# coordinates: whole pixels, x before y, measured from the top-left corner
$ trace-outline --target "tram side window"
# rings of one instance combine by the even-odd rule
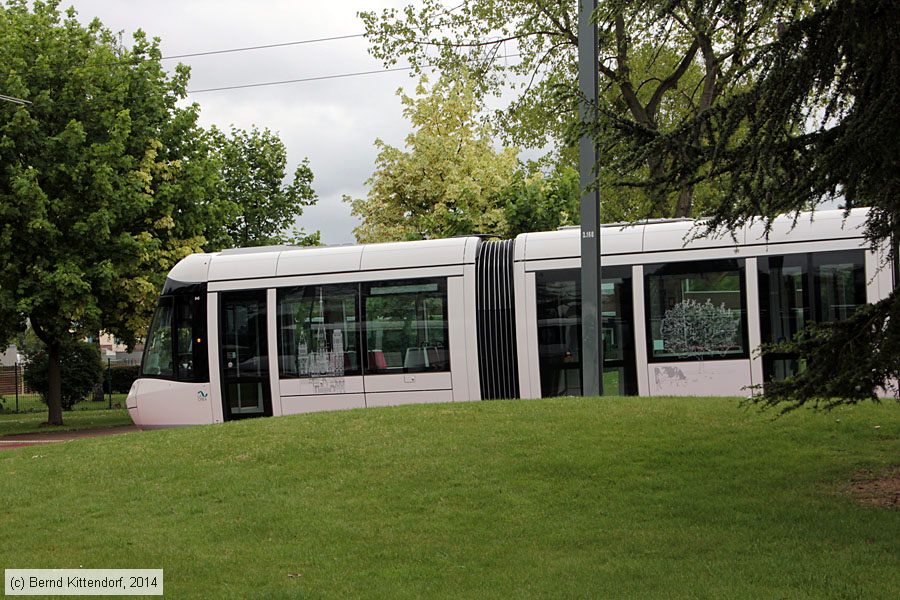
[[[142,374],[146,376],[165,378],[173,378],[174,372],[172,333],[173,311],[171,297],[161,299],[154,315],[148,335],[142,362]]]
[[[684,263],[669,263],[647,267],[648,320],[648,340],[651,360],[659,361],[674,360],[702,360],[747,357],[743,271],[742,262],[734,259]]]
[[[358,285],[346,285],[307,286],[278,290],[278,317],[279,369],[281,377],[312,377],[360,375],[360,365],[358,309]]]
[[[184,294],[173,297],[174,309],[174,331],[176,359],[176,380],[181,381],[208,381],[208,358],[206,342],[206,294]]]
[[[188,381],[193,380],[194,374],[194,344],[193,321],[193,304],[180,298],[175,304],[175,326],[174,324],[176,351],[176,361],[178,373],[178,379]]]
[[[817,312],[818,320],[825,322],[845,320],[866,303],[866,292],[864,254],[862,250],[847,251],[812,254],[813,270],[815,274],[815,286],[817,298]]]
[[[205,294],[189,294],[162,297],[153,318],[148,335],[142,360],[142,376],[181,381],[208,381],[208,361],[206,341],[206,323]]]
[[[364,284],[363,289],[367,351],[366,372],[371,373],[436,372],[450,371],[447,316],[447,295],[445,279],[421,279]]]
[[[760,303],[763,342],[780,343],[793,340],[797,333],[811,322],[827,322],[847,319],[866,302],[864,255],[862,249],[808,254],[773,256],[760,260]],[[805,368],[802,360],[791,354],[770,352],[763,358],[766,380],[780,380],[797,374]]]

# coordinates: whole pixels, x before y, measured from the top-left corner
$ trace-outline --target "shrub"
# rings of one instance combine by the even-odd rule
[[[85,399],[92,391],[94,386],[102,376],[102,370],[99,353],[95,345],[85,342],[79,341],[65,344],[61,351],[61,400],[63,410],[71,410],[76,403]],[[39,394],[46,405],[49,391],[48,367],[49,363],[46,348],[28,357],[24,375],[26,385]]]
[[[112,393],[128,393],[134,381],[139,377],[140,367],[137,365],[112,365],[109,369],[109,373],[103,373],[103,385],[104,393],[110,393],[110,382],[112,389]]]

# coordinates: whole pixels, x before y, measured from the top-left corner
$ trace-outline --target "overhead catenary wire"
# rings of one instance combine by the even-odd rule
[[[434,64],[428,64],[426,65],[399,67],[347,73],[326,75],[274,81],[234,85],[200,89],[187,91],[188,94],[193,94],[210,92],[242,89],[260,87],[283,85],[297,83],[335,79],[395,72],[407,71],[417,69],[437,68],[440,65]],[[521,56],[521,52],[496,56],[491,60],[510,58]]]
[[[15,97],[2,94],[0,94],[0,100],[9,102],[21,105],[30,104],[32,103],[30,101]]]
[[[168,60],[232,53],[258,50],[263,49],[283,47],[349,39],[361,37],[365,37],[368,33],[362,32],[360,33],[314,38],[278,43],[267,44],[233,48],[169,55],[161,57],[160,60]],[[466,4],[462,3],[441,12],[442,15],[447,15]]]
[[[169,60],[194,57],[214,55],[250,51],[264,49],[316,43],[322,42],[364,37],[366,33],[359,33],[357,34],[351,34],[318,38],[313,38],[288,42],[259,45],[224,49],[171,55],[161,57],[160,60]]]
[[[296,83],[334,79],[378,74],[392,72],[412,70],[415,67],[396,67],[398,68],[379,69],[375,70],[338,74],[327,75],[275,81],[233,85],[187,91],[188,94],[192,94],[259,87],[282,85]],[[431,68],[436,65],[425,65],[419,68]]]

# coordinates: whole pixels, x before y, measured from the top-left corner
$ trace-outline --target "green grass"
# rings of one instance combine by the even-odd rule
[[[64,426],[52,427],[42,426],[47,419],[46,407],[42,413],[35,412],[19,414],[0,414],[0,437],[11,434],[19,434],[37,432],[48,432],[103,428],[131,424],[131,420],[126,409],[79,411],[69,411],[63,413]]]
[[[19,413],[42,412],[46,412],[47,408],[37,393],[30,393],[26,394],[20,394],[18,401],[18,411],[15,395],[6,394],[0,396],[0,414],[17,412]],[[103,402],[83,401],[75,404],[73,412],[89,410],[103,410],[109,408],[109,396],[105,394]],[[127,394],[121,393],[116,393],[112,394],[113,407],[117,404],[124,409]]]
[[[894,598],[900,588],[900,511],[861,506],[841,490],[858,469],[880,470],[900,461],[900,409],[895,405],[847,407],[827,414],[802,411],[775,420],[772,414],[740,409],[734,399],[605,398],[429,405],[292,416],[186,429],[147,432],[5,451],[0,456],[0,556],[4,567],[165,568],[165,595],[175,598],[316,597],[394,597]]]

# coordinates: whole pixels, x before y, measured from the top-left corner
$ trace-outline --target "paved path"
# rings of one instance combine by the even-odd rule
[[[62,442],[77,439],[121,434],[139,431],[133,424],[113,427],[71,431],[37,432],[21,434],[13,434],[0,437],[0,451],[19,447]]]

